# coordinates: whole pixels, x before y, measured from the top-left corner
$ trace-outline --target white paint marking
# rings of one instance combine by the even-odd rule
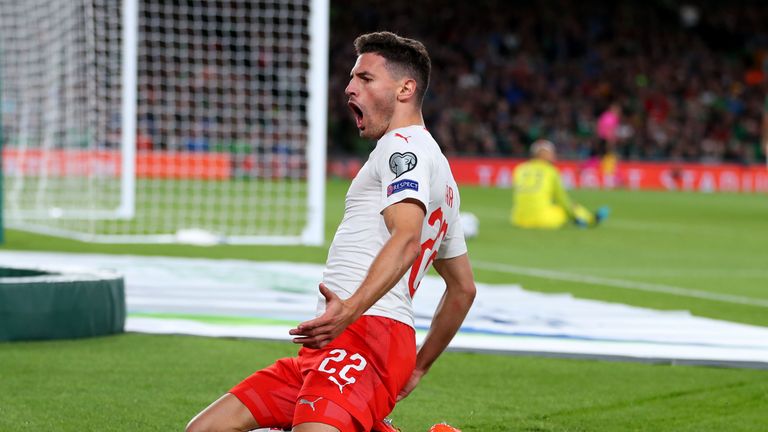
[[[608,268],[604,267],[580,267],[564,268],[563,270],[567,272],[598,274],[605,276],[627,276],[646,277],[693,278],[703,279],[714,278],[741,279],[757,279],[768,278],[768,269],[734,269],[712,268],[634,268],[618,267],[612,266]]]
[[[727,303],[740,304],[753,306],[768,307],[768,300],[733,295],[723,294],[666,285],[619,279],[576,274],[551,270],[480,261],[472,261],[473,267],[505,273],[527,275],[547,279],[592,284],[640,291],[661,293],[678,296],[703,299]]]

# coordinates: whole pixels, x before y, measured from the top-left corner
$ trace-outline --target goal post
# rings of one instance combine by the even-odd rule
[[[309,130],[309,159],[316,162],[309,165],[308,175],[310,188],[308,198],[309,223],[302,234],[305,243],[317,245],[322,244],[324,239],[324,224],[326,172],[328,77],[329,17],[330,0],[314,0],[311,14],[310,25],[311,45],[310,50],[311,56],[310,63],[309,88],[315,90],[310,92],[309,99],[309,114],[308,118]]]
[[[0,0],[0,76],[4,77],[0,91],[5,131],[5,220],[8,227],[96,242],[139,243],[323,244],[324,236],[329,0],[192,0],[164,2],[157,0]]]
[[[137,104],[138,20],[138,0],[122,0],[122,36],[121,55],[122,71],[121,122],[121,140],[120,144],[121,160],[121,175],[120,202],[117,212],[117,216],[124,219],[130,219],[134,217],[136,210],[135,196],[136,192],[136,138]]]

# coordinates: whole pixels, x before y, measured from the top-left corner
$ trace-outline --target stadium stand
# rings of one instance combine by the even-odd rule
[[[449,9],[437,0],[419,2],[378,0],[372,2],[332,1],[331,22],[330,155],[364,154],[367,144],[358,140],[343,97],[354,35],[376,29],[386,29],[424,40],[433,56],[433,81],[424,109],[426,123],[448,155],[499,156],[523,157],[532,141],[543,137],[558,143],[559,152],[566,158],[582,159],[611,150],[624,159],[716,163],[723,162],[752,163],[766,159],[760,144],[760,123],[767,91],[768,51],[768,4],[760,2],[687,1],[612,2],[559,0],[530,3],[487,0],[454,3]],[[597,119],[615,102],[622,109],[611,140],[599,137]]]

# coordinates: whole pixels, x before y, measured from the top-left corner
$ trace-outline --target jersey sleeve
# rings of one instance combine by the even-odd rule
[[[447,233],[440,246],[437,257],[439,259],[447,259],[456,257],[464,254],[467,252],[467,248],[462,225],[460,219],[457,218],[453,224],[449,225]]]
[[[396,135],[388,138],[380,143],[383,147],[375,163],[376,173],[381,183],[381,204],[379,212],[391,205],[410,198],[419,201],[426,210],[429,204],[430,188],[431,162],[420,144],[414,141],[416,137],[410,138],[410,142]]]
[[[438,250],[437,259],[447,259],[456,257],[465,254],[467,251],[467,247],[461,219],[459,211],[458,210],[454,212],[454,217],[448,220],[448,228],[445,236],[442,241]],[[457,189],[456,203],[459,210],[460,207],[460,199],[458,196],[458,191]]]

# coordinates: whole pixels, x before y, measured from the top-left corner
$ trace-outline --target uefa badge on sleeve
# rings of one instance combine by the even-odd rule
[[[412,170],[416,167],[417,163],[417,158],[415,154],[411,152],[402,153],[396,152],[390,156],[389,162],[390,170],[395,174],[395,178],[399,177],[403,174]]]

